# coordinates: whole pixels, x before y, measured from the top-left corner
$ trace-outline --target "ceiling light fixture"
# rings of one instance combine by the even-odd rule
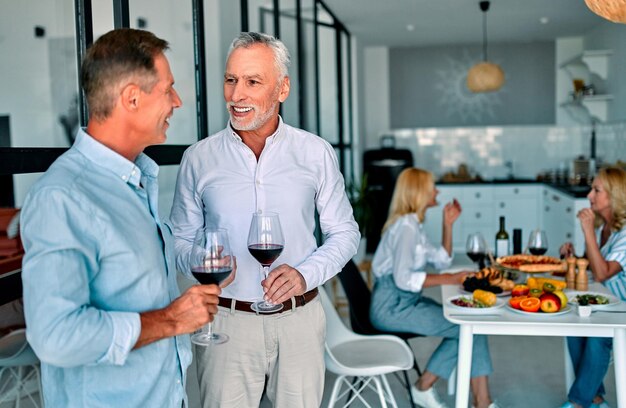
[[[616,23],[626,23],[626,0],[584,0],[589,9],[599,16]]]
[[[480,9],[483,13],[483,61],[470,68],[467,75],[466,83],[469,90],[475,93],[491,92],[496,91],[501,88],[505,81],[504,73],[500,66],[494,63],[488,62],[487,55],[487,23],[486,16],[490,5],[490,1],[480,1],[479,5]]]

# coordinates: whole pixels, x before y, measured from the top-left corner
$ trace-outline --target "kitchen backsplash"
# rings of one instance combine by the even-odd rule
[[[439,177],[446,172],[456,170],[459,164],[466,163],[472,173],[479,174],[483,179],[506,178],[510,171],[506,164],[511,161],[514,177],[519,178],[534,178],[540,173],[550,170],[570,168],[572,160],[581,155],[588,158],[590,154],[591,126],[562,127],[554,126],[500,126],[492,127],[438,128],[403,129],[391,131],[396,140],[396,148],[405,148],[412,152],[415,166],[429,170]],[[626,161],[626,122],[596,125],[596,155],[598,163],[613,163],[619,160]]]

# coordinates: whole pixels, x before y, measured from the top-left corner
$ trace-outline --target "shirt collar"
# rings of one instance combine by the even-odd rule
[[[282,118],[279,114],[278,116],[279,122],[276,131],[266,139],[266,144],[268,143],[272,143],[276,137],[280,135],[282,132],[283,126],[283,122]],[[237,134],[232,125],[231,121],[229,119],[228,128],[230,130],[230,134],[237,140],[242,141],[241,137]]]
[[[137,157],[134,163],[119,154],[96,140],[88,134],[81,128],[78,132],[76,140],[73,147],[80,151],[83,155],[96,164],[112,172],[124,181],[138,188],[142,175],[156,178],[158,175],[158,165],[146,155],[142,153]]]

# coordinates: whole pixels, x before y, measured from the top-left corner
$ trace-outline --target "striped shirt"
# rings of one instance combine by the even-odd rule
[[[622,269],[615,275],[603,282],[604,286],[608,288],[611,292],[622,300],[626,302],[626,226],[623,226],[620,231],[614,232],[610,235],[604,246],[602,246],[600,250],[601,254],[606,261],[613,261],[619,263]],[[601,234],[602,226],[596,230],[596,234],[599,244]]]

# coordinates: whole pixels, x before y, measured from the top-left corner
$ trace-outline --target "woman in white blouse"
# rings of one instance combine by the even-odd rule
[[[443,223],[442,244],[435,245],[429,241],[422,228],[426,210],[437,205],[436,197],[438,193],[431,173],[417,168],[408,168],[399,175],[391,202],[389,216],[383,228],[383,235],[373,258],[372,267],[376,280],[372,296],[370,314],[373,325],[382,331],[408,332],[444,338],[429,360],[426,370],[412,388],[413,399],[416,404],[427,408],[446,407],[435,391],[433,385],[441,377],[448,379],[457,363],[459,327],[444,318],[441,304],[422,295],[422,288],[448,284],[459,285],[470,272],[460,272],[452,274],[429,274],[424,269],[429,266],[439,269],[450,267],[452,260],[452,226],[461,214],[461,206],[455,199],[443,207]],[[478,408],[497,408],[491,400],[488,387],[488,376],[492,371],[486,336],[474,336],[471,381],[473,396],[473,405]]]

